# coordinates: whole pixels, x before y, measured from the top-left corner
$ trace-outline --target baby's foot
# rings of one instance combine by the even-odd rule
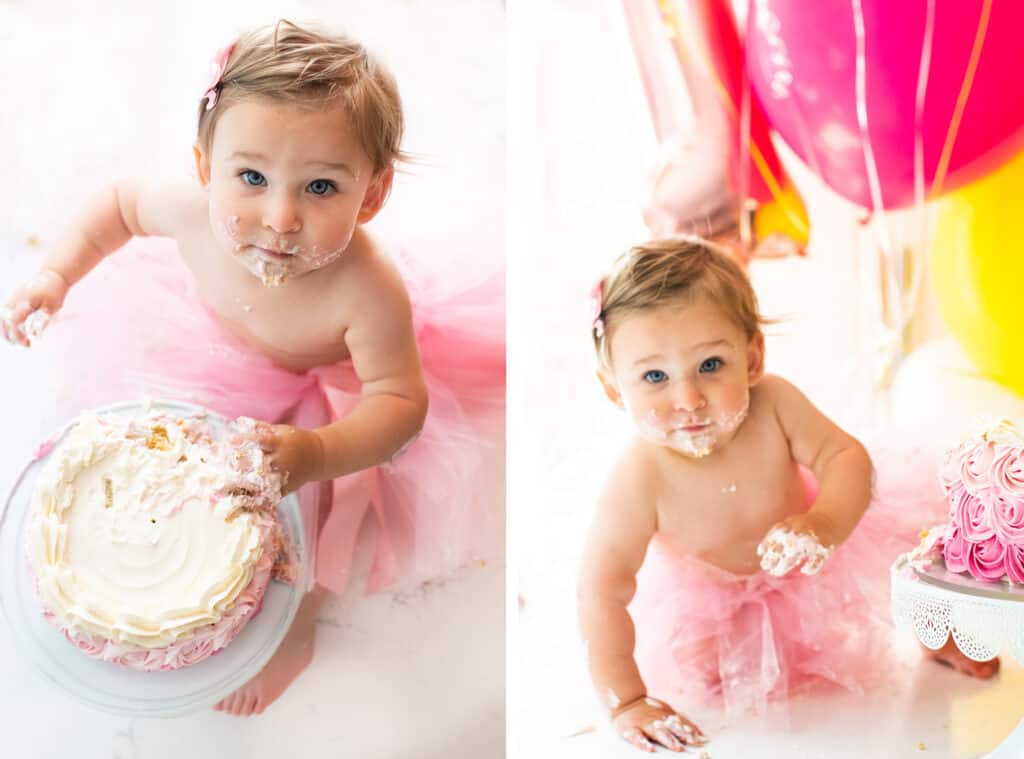
[[[926,656],[967,675],[981,679],[987,679],[992,677],[999,671],[1000,661],[998,657],[982,662],[972,660],[959,650],[951,636],[941,649],[935,650],[922,646]]]
[[[239,716],[247,716],[261,713],[283,693],[291,683],[309,664],[313,656],[316,620],[323,597],[323,590],[318,588],[306,595],[301,603],[293,623],[280,646],[271,659],[259,673],[244,685],[215,705],[213,709]]]

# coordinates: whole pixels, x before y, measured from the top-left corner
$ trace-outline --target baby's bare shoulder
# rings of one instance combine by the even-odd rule
[[[180,240],[194,236],[197,230],[210,228],[208,197],[194,177],[173,176],[154,179],[141,179],[127,180],[122,186],[128,198],[134,199],[127,210],[126,219],[137,227],[131,230],[137,234],[173,237]],[[133,219],[128,216],[131,212],[135,214]]]
[[[602,495],[601,502],[617,510],[625,507],[632,511],[648,508],[653,510],[659,477],[658,468],[647,447],[642,441],[634,439],[619,455],[608,475]]]
[[[339,260],[335,275],[331,281],[331,288],[343,296],[346,302],[353,303],[359,311],[389,309],[408,306],[408,295],[401,274],[392,259],[377,241],[361,230],[357,230],[349,247]]]
[[[794,392],[800,392],[792,383],[778,375],[772,374],[765,374],[760,381],[751,390],[751,399],[752,403],[758,399],[763,401],[770,400],[775,400],[781,397],[792,394]]]
[[[750,417],[761,420],[774,419],[778,420],[783,416],[793,413],[794,409],[800,408],[809,403],[802,392],[792,383],[778,375],[767,374],[750,390]]]

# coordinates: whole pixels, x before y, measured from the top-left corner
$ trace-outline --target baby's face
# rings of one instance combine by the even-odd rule
[[[346,112],[341,107],[319,110],[259,100],[233,104],[219,119],[209,156],[199,155],[199,174],[208,187],[210,218],[215,236],[245,266],[266,285],[277,285],[286,280],[326,266],[341,256],[348,247],[357,225],[368,221],[380,207],[390,185],[391,171],[374,176],[372,163],[358,141]]]
[[[602,371],[602,381],[611,399],[629,412],[640,435],[647,440],[695,458],[706,456],[731,441],[745,417],[749,406],[750,388],[762,375],[763,343],[762,339],[748,340],[742,330],[715,305],[702,298],[686,304],[659,307],[626,316],[614,324],[609,336],[612,369]]]

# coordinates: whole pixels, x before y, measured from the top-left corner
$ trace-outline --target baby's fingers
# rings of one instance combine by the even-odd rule
[[[782,577],[788,574],[800,564],[806,557],[799,555],[784,555],[779,557],[778,561],[774,565],[769,573],[778,577]]]
[[[697,726],[688,720],[685,720],[675,713],[665,720],[665,725],[676,736],[686,744],[702,745],[707,742],[707,738]]]
[[[823,565],[826,557],[820,554],[818,554],[808,559],[801,569],[801,572],[805,575],[813,575],[819,572]]]
[[[774,574],[777,565],[782,557],[780,548],[777,543],[771,542],[767,546],[761,557],[760,566],[765,571]]]
[[[5,306],[0,309],[0,325],[5,341],[12,344],[16,343],[17,338],[16,336],[17,330],[13,320],[13,312],[10,307]]]
[[[622,732],[622,738],[632,745],[646,752],[651,753],[655,752],[655,745],[651,743],[640,729],[635,727],[631,727]]]
[[[647,729],[648,734],[655,740],[663,746],[671,751],[680,752],[686,750],[682,741],[678,739],[662,720],[655,720]]]
[[[29,341],[23,329],[24,321],[32,311],[32,305],[26,301],[20,301],[13,306],[5,308],[2,314],[4,337],[9,343],[25,346],[29,346]]]

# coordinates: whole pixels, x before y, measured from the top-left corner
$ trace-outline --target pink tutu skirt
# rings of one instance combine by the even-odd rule
[[[499,274],[457,287],[450,281],[433,280],[410,260],[397,259],[412,300],[416,333],[430,400],[428,416],[420,436],[391,462],[333,480],[328,508],[325,488],[313,483],[299,491],[311,546],[315,545],[315,581],[340,594],[349,584],[358,537],[373,541],[368,591],[372,593],[397,581],[414,582],[440,576],[470,561],[478,547],[474,534],[482,491],[493,491],[493,484],[482,481],[481,447],[502,445],[502,432],[494,421],[504,402],[504,284]],[[138,237],[104,261],[71,291],[63,309],[32,351],[41,351],[47,372],[57,379],[56,405],[63,419],[98,405],[142,398],[187,401],[228,417],[247,416],[264,421],[313,428],[344,417],[360,400],[360,383],[349,361],[298,373],[283,368],[221,327],[199,297],[192,274],[183,263],[173,239]]]
[[[816,576],[803,576],[798,570],[780,579],[762,572],[742,577],[692,557],[673,555],[653,541],[637,578],[637,592],[629,609],[636,626],[636,659],[649,693],[689,715],[723,713],[730,723],[745,715],[768,713],[771,703],[812,686],[830,684],[858,693],[881,683],[892,668],[890,640],[889,568],[898,556],[918,543],[921,529],[941,521],[947,509],[936,476],[941,450],[933,446],[868,446],[877,471],[872,503],[851,537],[838,548]],[[817,489],[809,474],[804,474],[811,503]]]

